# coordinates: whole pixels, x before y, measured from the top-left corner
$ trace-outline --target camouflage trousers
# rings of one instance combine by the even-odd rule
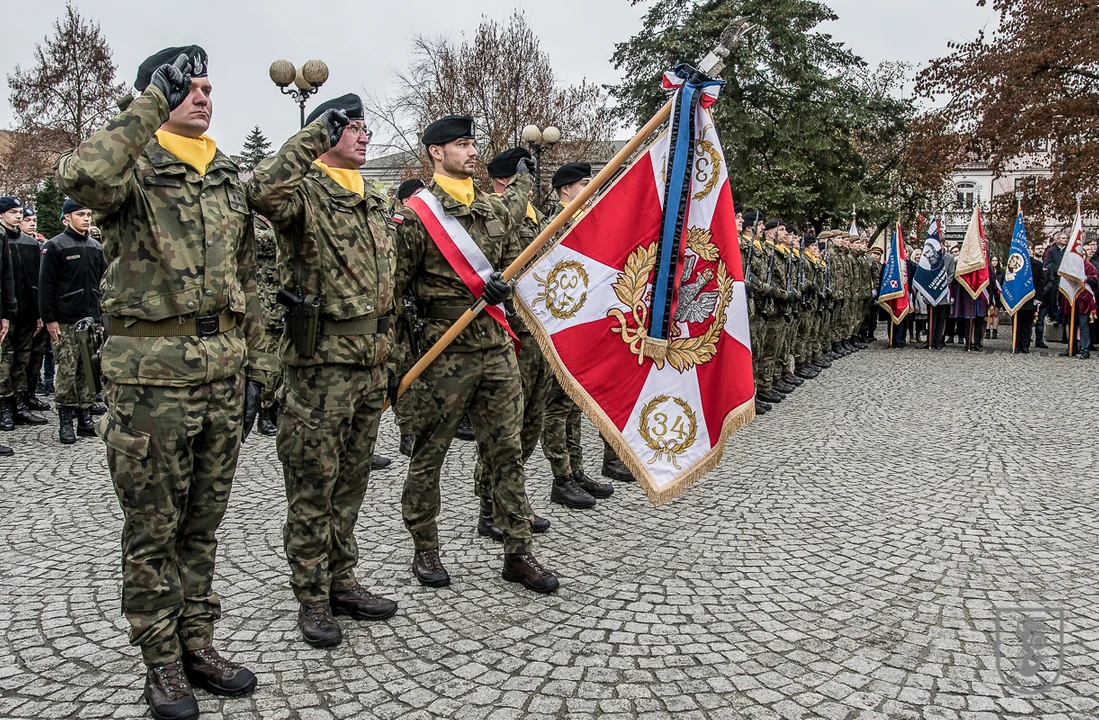
[[[534,452],[542,433],[544,417],[551,384],[557,384],[549,365],[532,335],[523,332],[519,337],[521,341],[521,349],[518,360],[523,390],[523,408],[522,429],[520,434],[521,452],[521,459],[524,466]],[[475,491],[480,500],[481,514],[492,514],[492,490],[484,470],[484,466],[479,455],[474,474]]]
[[[815,311],[809,308],[802,308],[799,319],[793,351],[795,367],[801,367],[811,361],[812,332],[814,320],[816,316]]]
[[[749,303],[749,327],[752,357],[753,376],[757,392],[764,387],[762,380],[762,370],[763,366],[762,357],[762,330],[764,326],[764,322],[762,318],[755,310],[754,303]]]
[[[327,600],[331,591],[356,586],[355,569],[359,555],[354,530],[367,485],[386,389],[386,373],[383,365],[368,367],[337,364],[284,368],[283,411],[279,418],[276,446],[283,467],[288,510],[283,530],[284,547],[291,572],[291,585],[298,602],[305,603]]]
[[[780,358],[783,343],[788,323],[781,315],[774,318],[770,318],[766,321],[762,333],[762,362],[761,379],[762,385],[760,389],[769,390],[773,384],[783,373],[779,372]]]
[[[15,354],[11,328],[9,332],[0,345],[0,398],[6,398],[12,396],[14,392],[12,385],[12,378]]]
[[[563,389],[556,378],[551,378],[542,433],[542,445],[544,456],[550,464],[553,477],[562,477],[583,469],[582,428],[582,411]]]
[[[182,649],[197,649],[212,643],[213,625],[220,615],[220,599],[212,588],[217,544],[216,533],[226,510],[241,441],[244,389],[243,373],[234,377],[188,388],[107,383],[104,392],[109,411],[98,421],[97,432],[106,444],[107,463],[124,518],[122,533],[122,610],[130,624],[130,643],[140,647],[144,662],[152,667],[179,659]]]
[[[412,386],[415,441],[402,496],[402,516],[418,551],[439,547],[436,519],[441,505],[439,482],[442,464],[464,414],[468,412],[492,496],[494,521],[504,532],[504,552],[509,553],[529,552],[531,547],[530,523],[533,516],[526,493],[522,454],[521,434],[524,410],[522,381],[516,356],[509,345],[472,352],[443,352]]]
[[[85,370],[80,359],[80,351],[75,335],[75,324],[59,324],[60,332],[57,342],[53,345],[56,364],[56,389],[55,400],[58,405],[79,408],[91,408],[95,402],[95,394],[89,390],[85,377]]]
[[[790,365],[793,359],[800,330],[800,312],[797,314],[792,314],[783,336],[783,343],[780,355],[779,368],[778,372],[780,377],[788,373],[790,369]]]
[[[411,368],[418,358],[412,357],[411,349],[406,340],[407,335],[398,323],[397,339],[387,361],[387,368],[399,378],[403,377]],[[412,392],[406,392],[398,398],[397,402],[393,409],[394,420],[402,436],[412,434]]]
[[[36,321],[13,323],[3,345],[10,346],[11,357],[4,370],[4,377],[0,379],[0,397],[34,391],[37,383],[37,379],[47,347],[48,334],[44,327],[36,333]]]
[[[266,350],[275,360],[276,370],[268,374],[267,380],[261,398],[261,406],[268,409],[276,404],[279,391],[282,385],[282,366],[279,346],[282,338],[282,325],[277,325],[266,329],[268,340]]]

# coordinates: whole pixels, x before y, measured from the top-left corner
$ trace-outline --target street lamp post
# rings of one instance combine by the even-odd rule
[[[329,71],[327,65],[321,60],[309,60],[301,68],[295,68],[291,62],[284,60],[277,60],[271,64],[269,71],[270,78],[280,89],[282,93],[290,96],[299,105],[301,127],[305,126],[305,106],[308,98],[317,92],[321,86],[328,79]],[[295,88],[289,88],[292,83]]]
[[[542,151],[558,143],[561,138],[561,131],[552,125],[541,131],[536,125],[532,124],[523,128],[521,135],[523,140],[529,145],[535,158],[536,174],[536,187],[535,204],[540,210],[542,205],[541,166],[541,157]]]

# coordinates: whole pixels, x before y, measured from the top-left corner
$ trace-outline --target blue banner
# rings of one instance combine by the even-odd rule
[[[938,219],[932,219],[919,264],[914,274],[913,285],[917,292],[932,306],[936,306],[948,303],[950,286],[954,278],[955,262],[954,258],[942,248]]]
[[[1026,233],[1023,216],[1021,209],[1017,217],[1005,270],[1005,278],[1001,292],[1002,302],[1007,312],[1013,314],[1024,304],[1034,296],[1035,292],[1033,273],[1030,255],[1030,248]]]

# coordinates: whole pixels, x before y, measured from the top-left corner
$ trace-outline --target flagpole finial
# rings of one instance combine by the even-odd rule
[[[1015,196],[1016,194],[1018,211],[1021,213],[1021,209],[1022,201],[1024,194],[1022,191],[1016,191]]]
[[[1083,193],[1079,192],[1075,194],[1076,205],[1078,213],[1080,211]]]

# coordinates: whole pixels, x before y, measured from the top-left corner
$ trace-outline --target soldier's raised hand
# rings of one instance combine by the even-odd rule
[[[173,111],[182,103],[189,93],[191,80],[190,71],[190,60],[186,54],[181,53],[172,64],[166,63],[158,67],[153,73],[150,80],[150,84],[156,86],[163,94],[168,102],[169,110]]]
[[[516,174],[532,175],[535,169],[535,162],[530,158],[524,157],[519,160],[516,166]]]
[[[319,119],[323,121],[328,131],[332,147],[338,144],[344,130],[348,125],[350,121],[346,113],[342,110],[333,108],[322,113]]]

